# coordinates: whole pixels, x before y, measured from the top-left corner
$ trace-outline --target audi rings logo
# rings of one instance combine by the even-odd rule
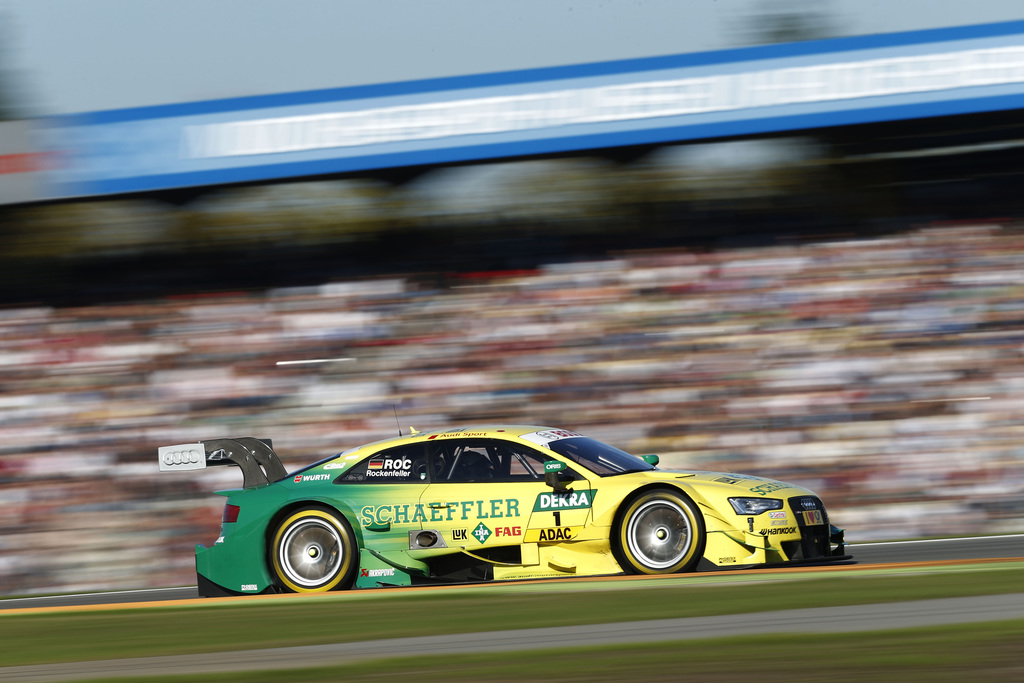
[[[159,447],[158,452],[158,461],[160,469],[165,471],[201,469],[206,467],[205,449],[202,443],[196,444],[187,444]]]
[[[184,450],[168,451],[163,453],[163,461],[165,465],[174,465],[195,464],[200,462],[201,455],[195,450]]]
[[[800,501],[800,505],[802,509],[807,510],[814,510],[818,508],[817,502],[812,498],[801,498]]]

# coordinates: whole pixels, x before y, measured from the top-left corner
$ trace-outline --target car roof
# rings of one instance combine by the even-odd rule
[[[527,425],[491,424],[493,425],[475,425],[434,430],[421,433],[429,438],[442,435],[487,436],[504,437],[513,436],[517,437],[522,434],[553,429],[547,426]]]
[[[454,438],[458,436],[492,438],[516,438],[523,434],[554,429],[550,427],[536,425],[490,424],[454,427],[425,431],[421,432],[417,431],[362,444],[345,450],[337,455],[345,455],[371,447],[376,448],[390,444],[398,445],[408,443],[414,443],[425,440],[429,440],[442,436]]]

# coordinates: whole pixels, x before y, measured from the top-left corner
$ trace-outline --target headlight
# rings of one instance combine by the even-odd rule
[[[778,499],[762,498],[728,498],[729,501],[737,514],[742,515],[757,515],[770,510],[782,509],[783,505],[782,500]]]

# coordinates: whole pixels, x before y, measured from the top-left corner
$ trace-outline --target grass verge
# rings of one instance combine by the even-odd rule
[[[565,590],[523,591],[497,585],[467,591],[429,591],[416,593],[358,592],[305,596],[288,600],[251,600],[221,603],[215,600],[187,607],[157,606],[145,609],[0,616],[0,666],[280,647],[452,633],[698,616],[1020,592],[1022,588],[1020,566],[975,565],[959,569],[910,575],[866,574],[854,572],[781,581],[758,581],[747,584],[695,584],[680,580],[653,582],[641,588],[619,588],[620,584],[598,584],[582,591],[567,586]],[[806,650],[803,637],[798,644],[787,638],[791,649]],[[744,654],[738,659],[755,663]]]
[[[1019,656],[1024,620],[972,625],[969,630],[959,626],[932,627],[872,633],[793,636],[767,636],[657,643],[621,648],[572,648],[556,652],[546,651],[395,658],[328,667],[229,674],[115,679],[120,683],[323,683],[344,680],[374,681],[415,680],[421,683],[471,681],[510,682],[620,681],[727,683],[765,681],[905,683],[918,680],[938,683],[972,681],[1008,681],[1024,679],[1024,663]]]

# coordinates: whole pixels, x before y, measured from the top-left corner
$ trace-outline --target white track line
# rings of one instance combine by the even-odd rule
[[[847,544],[847,547],[891,545],[929,543],[955,541],[966,541],[996,539],[1019,538],[1024,539],[1024,534],[1008,534],[1002,535],[971,537],[943,538],[939,539],[926,539],[899,541],[865,542],[854,544]]]

